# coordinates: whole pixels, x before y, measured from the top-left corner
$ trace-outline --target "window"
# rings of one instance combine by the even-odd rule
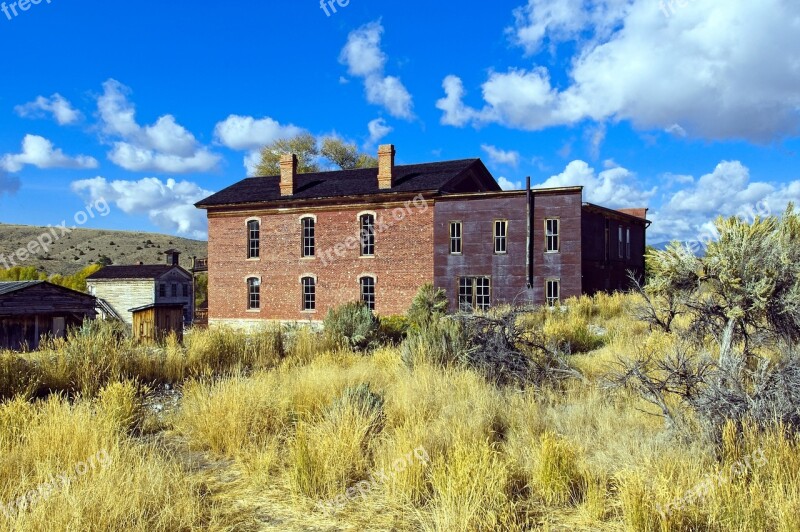
[[[375,277],[365,276],[360,278],[361,301],[367,305],[370,310],[375,310]]]
[[[164,298],[167,296],[167,291],[166,284],[160,282],[159,287],[159,297]]]
[[[257,220],[252,220],[247,222],[248,232],[248,259],[260,258],[260,222]]]
[[[256,278],[250,278],[247,280],[248,288],[248,310],[256,310],[260,309],[260,279]]]
[[[631,258],[631,230],[628,226],[628,228],[626,228],[626,258],[629,259]]]
[[[311,257],[315,256],[315,220],[311,217],[302,218],[302,257]]]
[[[507,254],[507,237],[508,221],[502,220],[498,220],[494,222],[494,254]]]
[[[301,281],[302,282],[303,298],[303,311],[312,311],[316,310],[316,280],[312,277],[303,277]]]
[[[189,297],[189,285],[188,283],[184,283],[183,286],[183,297]]]
[[[374,256],[375,252],[375,219],[373,214],[365,214],[360,217],[361,252],[361,256]]]
[[[171,286],[171,292],[172,296],[170,297],[177,298],[178,296],[178,285],[177,283],[173,283]]]
[[[560,219],[548,219],[545,221],[546,229],[546,252],[551,253],[558,252],[560,251],[559,232]]]
[[[463,277],[459,279],[459,293],[458,297],[459,309],[462,312],[472,312],[476,310],[485,311],[489,309],[491,305],[491,282],[489,277]]]
[[[463,233],[462,228],[462,223],[459,221],[450,222],[450,254],[462,254],[462,237]]]
[[[620,225],[618,228],[618,254],[619,258],[623,258],[623,249],[624,245],[623,238],[623,229]]]
[[[547,305],[552,307],[557,305],[560,301],[560,280],[556,279],[551,279],[546,281],[546,295]]]

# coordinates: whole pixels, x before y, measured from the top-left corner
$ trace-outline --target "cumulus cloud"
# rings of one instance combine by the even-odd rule
[[[638,186],[636,174],[620,166],[612,165],[599,173],[586,162],[581,160],[576,160],[569,163],[563,172],[552,177],[533,188],[553,188],[575,186],[584,186],[584,200],[610,208],[634,208],[647,206],[657,191],[655,187],[649,190],[643,190]]]
[[[340,63],[346,65],[351,76],[363,78],[367,100],[371,104],[383,106],[393,116],[398,118],[413,119],[413,102],[412,97],[399,78],[385,75],[386,55],[380,48],[382,35],[384,31],[382,24],[377,21],[365,25],[351,32],[339,58]]]
[[[702,240],[702,234],[707,231],[710,221],[719,216],[740,216],[751,221],[755,215],[779,215],[790,202],[800,198],[800,180],[779,184],[753,180],[749,169],[739,161],[723,161],[716,166],[713,171],[696,180],[690,176],[671,176],[688,185],[664,200],[664,205],[650,216],[654,222],[651,232],[653,241],[677,239],[682,240]]]
[[[510,190],[518,190],[523,188],[522,183],[520,182],[514,182],[505,177],[501,176],[497,181],[501,188],[502,189],[507,191]]]
[[[39,96],[33,101],[15,107],[15,112],[20,116],[26,118],[40,118],[49,114],[61,125],[68,125],[73,124],[81,120],[82,115],[78,110],[74,109],[69,101],[59,94],[55,93],[50,97]]]
[[[483,105],[475,108],[466,104],[463,83],[456,75],[444,78],[445,97],[436,104],[443,112],[442,123],[457,126],[494,123],[525,130],[536,130],[559,125],[573,125],[582,121],[627,120],[640,129],[669,130],[673,134],[715,139],[744,139],[763,142],[794,135],[800,130],[800,62],[795,51],[800,49],[800,4],[781,0],[712,2],[692,2],[665,14],[658,3],[650,0],[531,0],[516,12],[516,25],[508,30],[513,40],[529,54],[536,54],[546,43],[551,47],[567,42],[575,44],[565,87],[555,86],[548,69],[535,63],[501,72],[492,72],[482,86]]]
[[[116,80],[110,79],[103,84],[104,93],[98,98],[98,110],[102,132],[112,139],[113,147],[109,154],[109,159],[120,167],[132,171],[160,171],[176,173],[208,171],[216,167],[220,160],[220,156],[201,145],[191,133],[178,123],[173,115],[163,115],[153,125],[141,126],[136,122],[134,105],[127,99],[131,91]]]
[[[210,195],[210,191],[205,190],[195,183],[170,179],[165,182],[155,177],[150,177],[135,181],[117,180],[111,182],[100,176],[91,179],[76,181],[70,185],[73,191],[88,200],[94,202],[101,198],[113,203],[122,211],[130,215],[146,215],[153,224],[166,231],[199,239],[207,238],[207,224],[204,212],[194,207],[194,203]]]
[[[218,123],[215,128],[215,138],[218,143],[235,150],[255,150],[282,138],[293,137],[303,132],[303,129],[290,124],[284,125],[269,117],[258,119],[248,116],[230,115],[227,119]]]
[[[368,122],[369,139],[366,146],[373,146],[393,131],[393,128],[387,125],[386,120],[382,118],[378,118]]]
[[[508,151],[497,148],[494,145],[482,144],[481,149],[486,152],[490,160],[495,163],[510,166],[516,168],[519,164],[520,160],[520,156],[519,152],[511,150]]]
[[[18,172],[26,165],[31,165],[41,169],[58,168],[83,169],[94,168],[98,166],[97,160],[90,156],[82,155],[71,157],[65,155],[61,149],[55,148],[52,142],[43,137],[29,134],[25,136],[22,142],[22,152],[17,154],[7,154],[0,158],[0,167],[9,172]]]

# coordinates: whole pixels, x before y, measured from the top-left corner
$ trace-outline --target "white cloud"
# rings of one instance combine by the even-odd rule
[[[20,186],[20,181],[18,177],[10,175],[0,170],[0,198],[4,194],[13,195],[19,190]]]
[[[518,190],[523,188],[522,182],[513,182],[506,178],[501,176],[497,181],[500,186],[502,190]]]
[[[749,0],[732,0],[728,2],[691,2],[666,16],[657,2],[650,0],[531,0],[516,13],[517,24],[509,30],[513,40],[532,55],[546,43],[552,47],[567,41],[575,43],[575,54],[569,62],[568,80],[565,88],[553,85],[549,70],[535,64],[502,72],[491,72],[482,87],[483,107],[474,108],[464,104],[464,91],[460,79],[450,75],[445,80],[445,97],[436,104],[444,113],[441,122],[452,125],[497,123],[525,130],[537,130],[558,125],[573,125],[582,121],[628,120],[641,129],[684,131],[688,136],[716,139],[744,139],[761,142],[798,134],[800,127],[800,61],[796,52],[800,47],[800,3],[772,0],[756,3]]]
[[[382,118],[378,118],[368,122],[369,139],[367,145],[372,146],[376,144],[393,131],[393,128],[387,125],[386,121]]]
[[[371,104],[383,106],[392,116],[409,120],[413,118],[413,101],[410,94],[399,78],[392,76],[385,76],[386,54],[380,49],[381,39],[384,29],[381,23],[377,21],[365,25],[351,32],[345,45],[340,54],[339,61],[348,67],[348,72],[351,76],[363,78],[367,100]]]
[[[175,173],[208,171],[216,167],[220,160],[220,156],[212,152],[197,141],[193,134],[178,123],[172,115],[163,115],[152,125],[142,127],[136,122],[134,105],[128,101],[129,89],[117,81],[110,79],[103,84],[104,92],[98,99],[98,109],[102,131],[114,140],[109,158],[120,167],[133,171],[161,171]]]
[[[92,157],[84,155],[72,157],[65,155],[61,149],[55,148],[52,142],[43,137],[29,134],[25,136],[22,142],[22,152],[18,154],[7,154],[0,158],[0,167],[9,172],[18,172],[26,165],[31,165],[41,169],[58,168],[83,169],[98,167],[98,161]]]
[[[533,188],[553,188],[575,186],[584,186],[584,200],[610,208],[634,208],[646,206],[656,193],[658,189],[642,190],[637,185],[636,174],[620,166],[610,167],[598,173],[584,161],[576,160],[569,163],[562,173],[551,177],[543,183]]]
[[[248,116],[230,115],[227,119],[218,123],[215,128],[215,139],[223,145],[235,150],[256,150],[279,139],[293,137],[303,132],[304,130],[291,124],[283,125],[269,117],[258,119]]]
[[[146,215],[153,224],[164,230],[194,238],[203,239],[207,237],[207,223],[204,211],[195,208],[194,204],[212,193],[203,189],[197,184],[186,181],[177,182],[171,178],[165,182],[153,176],[136,181],[117,180],[109,182],[103,176],[90,179],[72,182],[71,188],[74,192],[91,201],[95,201],[101,198],[113,203],[123,212],[130,215]]]
[[[509,166],[516,168],[519,164],[520,160],[520,154],[516,151],[507,151],[499,149],[492,145],[482,144],[481,149],[486,152],[492,162]]]
[[[19,116],[29,118],[39,118],[49,113],[61,125],[69,125],[75,123],[82,119],[82,114],[72,107],[71,103],[59,94],[55,93],[50,97],[39,96],[33,101],[15,107],[15,111]]]
[[[702,236],[710,221],[719,216],[741,216],[751,221],[755,214],[768,215],[778,215],[785,209],[787,204],[800,198],[800,179],[782,184],[775,184],[751,179],[750,170],[739,161],[723,161],[711,172],[695,180],[690,176],[679,176],[681,180],[689,185],[665,200],[663,206],[651,216],[654,222],[651,232],[653,241],[678,239],[683,240],[703,240]]]

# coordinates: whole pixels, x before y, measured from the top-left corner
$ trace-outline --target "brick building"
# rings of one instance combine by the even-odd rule
[[[627,289],[627,270],[643,275],[647,222],[645,209],[618,211],[582,202],[582,187],[515,191],[503,191],[479,159],[396,166],[394,146],[386,145],[379,148],[379,168],[297,174],[297,159],[292,154],[281,159],[281,176],[247,178],[196,204],[207,211],[209,226],[209,322],[246,326],[269,320],[321,320],[329,309],[352,300],[364,300],[380,315],[404,314],[421,284],[431,283],[446,290],[453,310],[484,309],[501,303],[551,303],[584,293]]]

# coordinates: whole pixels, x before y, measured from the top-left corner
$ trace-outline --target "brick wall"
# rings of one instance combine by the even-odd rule
[[[376,206],[332,207],[328,210],[314,209],[285,212],[267,211],[230,214],[209,213],[209,322],[248,326],[260,320],[322,320],[329,309],[360,298],[359,276],[370,273],[376,277],[376,314],[385,315],[404,314],[420,286],[433,280],[433,204],[427,205],[418,200],[416,204],[410,202]],[[358,214],[365,211],[375,212],[376,217],[375,258],[361,258],[357,237],[359,232]],[[316,216],[316,257],[311,259],[301,258],[302,218],[308,215]],[[248,260],[246,221],[254,218],[261,220],[261,247],[259,260]],[[317,276],[316,312],[302,312],[301,276]],[[247,311],[247,277],[261,277],[261,308],[257,311]]]

